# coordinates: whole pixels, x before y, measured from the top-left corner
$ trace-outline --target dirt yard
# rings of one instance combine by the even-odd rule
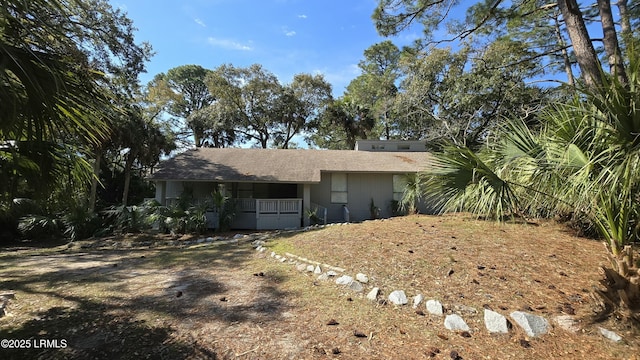
[[[270,235],[264,252],[254,251],[250,240],[240,239],[237,244],[206,243],[185,245],[187,236],[168,246],[164,237],[135,236],[85,241],[66,246],[4,248],[0,254],[0,293],[16,293],[4,317],[0,318],[0,339],[11,339],[7,346],[30,347],[17,349],[0,348],[0,359],[450,359],[640,359],[640,332],[613,319],[595,325],[591,320],[597,308],[590,291],[599,279],[596,266],[605,262],[603,246],[600,242],[573,236],[565,227],[550,222],[533,225],[492,223],[459,215],[438,217],[414,216],[327,227],[303,232]],[[472,330],[466,333],[452,332],[443,327],[443,318],[428,314],[422,303],[417,309],[368,300],[364,297],[373,286],[382,288],[381,300],[394,290],[404,290],[409,298],[419,294],[442,302],[447,312],[460,312]],[[531,339],[515,324],[509,334],[490,335],[484,327],[483,308],[489,308],[506,315],[518,309],[546,317],[552,326],[550,333]],[[345,274],[365,273],[370,279],[362,293],[357,293],[305,271],[297,271],[295,264],[278,261],[269,255],[273,251],[282,255],[288,253],[346,269]],[[562,329],[552,321],[557,315],[572,315],[580,329],[575,333]],[[617,344],[603,337],[598,330],[599,326],[614,331],[625,339]]]

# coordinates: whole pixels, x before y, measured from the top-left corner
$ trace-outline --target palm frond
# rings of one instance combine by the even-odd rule
[[[437,155],[432,170],[425,173],[425,197],[438,208],[440,212],[463,211],[469,211],[479,214],[496,217],[518,213],[518,199],[509,183],[501,178],[483,158],[481,154],[477,154],[465,147],[447,146],[442,153]]]

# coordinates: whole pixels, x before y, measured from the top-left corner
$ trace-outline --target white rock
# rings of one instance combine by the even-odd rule
[[[354,280],[351,276],[345,275],[342,276],[336,279],[336,284],[341,285],[350,285]]]
[[[336,272],[332,270],[331,270],[327,272],[328,276],[334,277],[332,276],[337,276],[337,272]]]
[[[508,333],[508,322],[505,316],[491,310],[485,309],[484,312],[484,318],[485,326],[489,332],[494,333]]]
[[[468,326],[464,320],[459,315],[455,314],[451,314],[446,316],[444,321],[444,325],[448,330],[457,331],[468,331],[470,330]]]
[[[614,332],[601,327],[598,327],[600,333],[606,338],[614,342],[618,342],[622,341],[622,337],[617,334]]]
[[[364,289],[363,284],[358,281],[353,280],[349,285],[349,288],[354,291],[357,292],[362,292]]]
[[[426,308],[429,313],[435,315],[439,315],[439,316],[443,315],[443,307],[441,303],[437,300],[428,300],[426,303]]]
[[[366,274],[358,273],[356,276],[356,280],[362,283],[368,283],[369,279]]]
[[[388,298],[390,302],[396,305],[404,305],[408,303],[408,300],[403,290],[396,290],[391,293],[390,293]]]
[[[323,281],[325,281],[329,279],[329,277],[327,273],[322,273],[324,274],[320,274],[317,279]]]
[[[283,263],[287,261],[287,258],[286,257],[282,257],[278,260],[282,263]]]
[[[308,265],[306,268],[307,272],[314,272],[315,268],[313,265]]]
[[[213,242],[214,240],[214,238],[213,237],[210,237],[206,238],[206,241],[209,242]]]
[[[316,265],[313,272],[315,273],[313,274],[321,274],[322,272],[322,270],[320,266],[318,265]]]
[[[271,257],[275,257],[276,255],[276,253],[275,252],[271,252]]]
[[[302,263],[300,263],[296,265],[296,270],[301,271],[299,272],[305,271],[307,267],[306,264]]]
[[[417,294],[417,295],[413,297],[413,308],[417,308],[422,302],[424,300],[424,296],[421,294]]]
[[[522,328],[528,336],[535,337],[548,333],[549,326],[548,321],[544,318],[536,315],[523,312],[519,311],[515,311],[510,314],[511,318]]]
[[[554,322],[558,324],[559,327],[567,331],[574,333],[578,332],[580,329],[580,327],[574,317],[570,315],[559,315],[554,318]]]
[[[275,254],[275,259],[279,260],[282,259],[282,256],[277,254],[276,256]]]
[[[235,234],[233,237],[233,239],[239,239],[245,237],[245,235],[241,234]]]
[[[367,295],[366,297],[368,300],[375,301],[377,300],[377,297],[380,291],[381,290],[377,287],[374,287]]]

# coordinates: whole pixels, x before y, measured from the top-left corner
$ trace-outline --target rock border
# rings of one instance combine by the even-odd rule
[[[337,224],[316,225],[298,229],[290,229],[244,234],[236,234],[230,237],[217,236],[204,237],[193,240],[138,241],[126,243],[117,240],[97,241],[81,244],[69,243],[68,248],[75,246],[81,249],[102,248],[112,249],[125,248],[157,248],[168,247],[191,248],[203,246],[236,244],[250,242],[255,251],[264,252],[268,250],[266,246],[267,241],[284,234],[291,234],[333,226],[347,225],[349,223],[335,223]],[[305,271],[317,275],[317,279],[326,281],[334,277],[345,279],[350,277],[350,281],[336,281],[338,285],[348,288],[357,293],[365,292],[365,284],[369,283],[369,278],[366,274],[358,273],[355,278],[345,274],[346,269],[336,266],[318,262],[286,252],[283,256],[272,251],[270,257],[281,263],[288,263],[295,266],[300,271]],[[425,297],[421,294],[416,294],[413,298],[413,308],[418,308],[419,304],[423,303],[428,313],[434,316],[445,316],[443,325],[445,328],[454,327],[451,331],[458,331],[465,328],[466,323],[462,317],[463,313],[478,314],[476,309],[463,305],[455,307],[451,310],[456,317],[446,316],[442,305],[438,299],[429,299],[424,301]],[[514,311],[509,316],[529,337],[537,337],[547,334],[551,327],[548,319],[535,314],[519,311]],[[511,323],[504,315],[489,309],[484,309],[484,320],[485,328],[491,333],[508,333],[511,328]],[[374,302],[390,302],[398,306],[403,306],[409,303],[403,290],[394,289],[390,294],[388,299],[378,299],[381,292],[380,287],[371,286],[366,298]],[[553,318],[554,323],[564,330],[575,333],[580,330],[577,321],[570,315],[560,315]],[[620,342],[624,340],[621,336],[610,330],[598,326],[598,332],[605,338],[613,342]],[[2,316],[5,312],[10,299],[2,299]],[[451,325],[453,321],[457,325]],[[344,275],[338,277],[339,273]]]
[[[547,318],[529,312],[515,311],[509,314],[510,321],[505,315],[490,309],[484,309],[484,326],[489,333],[508,334],[512,328],[512,323],[517,324],[527,336],[533,338],[542,336],[550,332],[551,328],[550,322]],[[344,274],[346,269],[318,262],[287,252],[282,256],[272,251],[270,257],[275,259],[282,263],[288,262],[296,267],[300,271],[312,272],[320,280],[326,281],[333,277],[337,277],[335,281],[336,285],[350,289],[357,293],[365,292],[365,286],[370,278],[365,274],[359,272],[356,277],[367,280],[366,282],[362,282],[349,275]],[[442,303],[436,299],[430,299],[423,301],[425,297],[421,294],[416,294],[413,298],[413,309],[418,308],[421,302],[431,316],[444,316],[443,327],[450,331],[468,333],[472,331],[466,323],[463,317],[464,313],[474,315],[478,313],[475,308],[462,305],[454,306],[451,314],[445,314]],[[388,299],[378,299],[381,292],[380,287],[371,286],[366,298],[376,303],[388,301],[396,306],[408,305],[409,301],[403,290],[395,289],[389,293]],[[581,329],[574,317],[567,315],[560,315],[553,318],[555,324],[566,331],[576,333]],[[599,333],[605,338],[613,342],[620,342],[624,339],[615,332],[599,327]],[[254,241],[253,245],[257,252],[267,252],[266,241]],[[322,268],[331,270],[325,272]],[[343,273],[339,278],[338,273]],[[306,227],[300,231],[306,231]]]

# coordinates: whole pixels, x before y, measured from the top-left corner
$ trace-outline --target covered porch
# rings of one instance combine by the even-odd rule
[[[202,204],[208,201],[214,191],[221,191],[228,199],[234,216],[230,227],[234,229],[249,229],[264,230],[297,228],[310,225],[308,211],[312,206],[310,184],[255,183],[245,182],[199,182],[177,181],[156,181],[156,199],[160,204],[169,206],[177,201],[177,199],[185,196],[191,199],[194,204]],[[209,228],[219,228],[219,216],[218,209],[210,208],[207,212],[207,222]]]

